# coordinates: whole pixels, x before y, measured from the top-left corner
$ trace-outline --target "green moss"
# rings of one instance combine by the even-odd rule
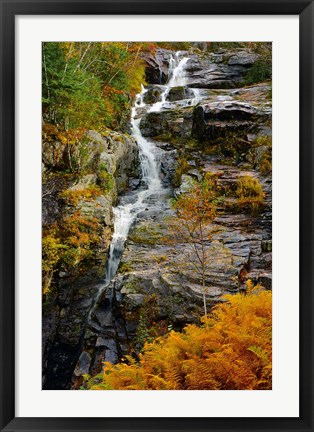
[[[151,227],[153,226],[151,226],[144,225],[136,228],[129,236],[129,240],[135,243],[142,244],[146,244],[153,245],[161,243],[162,241],[163,234],[162,233],[160,229],[159,231],[158,226]]]
[[[253,147],[266,146],[270,148],[272,147],[272,137],[267,135],[259,135],[259,136],[255,138],[252,142]]]
[[[271,173],[272,169],[271,156],[270,156],[265,153],[266,154],[263,154],[261,161],[258,168],[262,175],[267,175],[267,174]]]
[[[130,263],[126,262],[121,262],[119,266],[119,269],[118,269],[120,273],[127,273],[132,271],[132,267]]]
[[[131,294],[134,294],[141,293],[141,287],[139,283],[139,280],[135,278],[133,278],[128,280],[124,283],[123,288],[124,290]]]
[[[119,142],[124,143],[125,140],[123,136],[121,135],[114,135],[113,137],[114,141],[118,141]]]
[[[171,132],[167,132],[169,133],[164,133],[153,137],[154,140],[159,141],[167,142],[171,144],[175,144],[179,142],[178,138],[174,137]]]
[[[108,193],[112,191],[114,187],[114,179],[112,175],[113,174],[108,173],[106,165],[104,162],[101,162],[97,171],[97,180],[100,186],[104,193]]]
[[[174,187],[178,187],[181,185],[181,181],[182,175],[187,173],[190,169],[191,168],[189,164],[188,163],[187,159],[185,156],[181,156],[176,160],[175,167],[175,173],[172,182]]]
[[[168,257],[165,255],[157,255],[154,257],[157,263],[160,264],[158,263],[166,262]]]
[[[239,129],[233,130],[227,129],[225,130],[219,131],[219,135],[217,135],[214,139],[207,142],[203,142],[203,147],[205,154],[214,155],[218,155],[225,158],[233,158],[237,159],[241,157],[241,155],[246,153],[252,145],[247,140],[247,132],[244,128],[243,130]]]
[[[191,139],[184,140],[184,146],[187,148],[185,149],[189,149],[193,150],[199,147],[199,143],[196,139],[190,138]]]
[[[266,147],[265,151],[261,155],[259,163],[258,162],[257,167],[261,174],[264,175],[271,173],[272,169],[272,138],[269,136],[259,136],[253,141],[253,145],[256,147]]]

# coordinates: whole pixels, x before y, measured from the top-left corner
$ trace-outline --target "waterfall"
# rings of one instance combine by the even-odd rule
[[[157,102],[152,105],[148,112],[156,112],[160,111],[164,107],[167,102],[166,100],[169,93],[170,89],[174,87],[185,86],[187,81],[185,74],[185,68],[186,64],[190,57],[183,57],[180,61],[179,57],[180,55],[180,51],[176,52],[175,57],[171,56],[169,62],[169,78],[164,90],[160,96],[161,100]]]
[[[192,89],[194,96],[194,97],[191,102],[191,105],[195,106],[195,105],[199,104],[198,103],[201,99],[201,94],[199,89],[193,88],[195,89]]]
[[[107,288],[114,277],[118,268],[124,248],[124,245],[130,229],[140,212],[154,205],[154,200],[149,199],[155,196],[158,198],[161,194],[165,192],[160,178],[158,161],[156,159],[156,146],[151,142],[143,137],[139,127],[141,118],[138,110],[148,108],[144,102],[143,97],[147,90],[142,86],[141,91],[136,97],[134,105],[132,108],[131,117],[132,135],[135,139],[138,145],[143,187],[124,196],[121,203],[117,207],[113,208],[114,220],[114,231],[109,251],[104,283],[99,290],[93,303],[89,316],[91,315],[103,291]],[[161,97],[161,101],[154,104],[148,111],[159,111],[164,106],[169,90],[173,87],[186,85],[185,72],[185,66],[189,58],[187,57],[180,58],[180,51],[169,59],[169,78]]]

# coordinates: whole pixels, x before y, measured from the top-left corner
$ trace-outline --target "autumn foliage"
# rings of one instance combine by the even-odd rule
[[[126,362],[114,365],[107,361],[104,365],[103,381],[90,387],[96,390],[107,389],[154,390],[271,390],[272,361],[271,318],[272,314],[271,293],[258,287],[253,292],[245,294],[227,295],[224,302],[216,306],[203,322],[202,327],[192,324],[185,327],[182,333],[172,331],[166,336],[158,338],[153,343],[146,343],[138,363],[130,357],[126,357]]]
[[[50,286],[53,275],[56,270],[70,271],[74,272],[79,269],[89,260],[95,256],[96,247],[101,240],[101,227],[99,223],[95,218],[84,216],[79,211],[65,218],[59,223],[55,223],[49,226],[44,227],[43,231],[42,250],[43,295],[49,294]]]
[[[206,284],[206,274],[213,260],[212,254],[210,246],[215,229],[211,224],[213,222],[216,212],[215,204],[216,198],[216,191],[214,187],[214,179],[208,174],[202,182],[195,182],[190,185],[189,189],[186,193],[182,193],[177,199],[173,201],[173,208],[175,211],[175,216],[168,219],[168,236],[164,239],[167,244],[176,248],[180,245],[185,244],[187,249],[180,248],[181,254],[185,257],[181,261],[176,258],[172,262],[173,272],[181,275],[185,273],[195,273],[202,288],[203,294],[204,314],[207,315],[206,294],[208,291]]]
[[[45,122],[55,124],[66,130],[82,127],[101,131],[103,127],[118,128],[123,128],[128,120],[133,97],[140,89],[140,84],[144,81],[145,65],[140,55],[143,49],[147,49],[144,43],[134,42],[44,42],[42,46],[42,90],[43,118]]]

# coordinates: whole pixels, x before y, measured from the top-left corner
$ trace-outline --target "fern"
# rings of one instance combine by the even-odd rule
[[[181,334],[172,330],[167,336],[160,337],[153,342],[145,344],[138,363],[131,357],[127,358],[129,364],[125,363],[114,365],[108,362],[104,364],[104,372],[102,378],[102,383],[99,383],[99,376],[89,380],[89,388],[98,390],[103,389],[129,389],[176,390],[180,389],[199,390],[218,390],[271,389],[272,383],[272,372],[271,359],[272,355],[271,324],[272,311],[271,298],[271,292],[259,289],[253,290],[246,294],[229,295],[224,298],[228,301],[216,306],[211,314],[203,318],[203,326],[187,325]]]

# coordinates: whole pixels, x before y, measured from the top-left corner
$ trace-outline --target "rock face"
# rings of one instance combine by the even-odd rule
[[[200,88],[210,88],[214,89],[231,88],[239,87],[244,79],[245,75],[249,68],[253,66],[258,59],[258,55],[245,50],[229,51],[220,50],[218,53],[205,53],[201,55],[195,54],[189,55],[190,59],[187,64],[186,69],[189,87]],[[146,81],[150,84],[165,84],[169,76],[170,57],[173,53],[169,50],[157,49],[155,55],[151,54],[145,54],[144,59],[146,63]],[[203,44],[202,49],[206,48]]]
[[[271,289],[271,242],[271,114],[270,85],[265,83],[243,88],[245,75],[258,59],[257,55],[246,50],[207,52],[204,45],[204,52],[181,53],[190,57],[186,64],[184,83],[168,89],[163,107],[155,111],[151,109],[155,103],[161,101],[171,70],[171,51],[158,49],[155,54],[145,54],[147,90],[139,109],[141,119],[139,124],[142,135],[150,139],[155,147],[155,156],[164,190],[148,198],[157,205],[145,207],[139,214],[131,227],[117,273],[107,288],[103,290],[103,278],[109,242],[104,240],[93,266],[79,278],[69,274],[59,275],[57,306],[44,315],[45,388],[61,388],[65,381],[69,389],[72,371],[72,388],[78,389],[83,383],[83,374],[95,375],[101,371],[103,361],[117,362],[127,354],[137,356],[145,341],[167,332],[171,328],[180,330],[188,323],[197,322],[204,313],[204,293],[208,309],[222,300],[223,294],[243,291],[247,280],[262,284],[265,289]],[[85,136],[88,152],[83,162],[87,172],[75,181],[55,176],[55,184],[47,183],[44,187],[56,200],[48,200],[44,207],[44,220],[49,224],[65,211],[65,202],[59,202],[58,193],[60,189],[74,191],[94,185],[103,185],[109,178],[113,180],[110,191],[97,196],[90,202],[78,202],[75,208],[100,220],[109,239],[112,231],[112,205],[116,204],[118,194],[123,194],[129,187],[140,190],[142,182],[138,178],[138,159],[137,146],[131,137],[111,132],[104,136],[91,131]],[[217,201],[217,215],[208,228],[214,232],[212,239],[207,245],[212,258],[205,271],[206,293],[202,288],[199,275],[192,266],[183,268],[181,264],[191,253],[190,243],[182,241],[174,246],[165,240],[170,236],[168,219],[174,215],[170,200],[187,191],[194,180],[201,181],[209,176],[214,179],[219,195]],[[69,158],[61,142],[55,141],[52,156],[46,144],[43,157],[46,171],[63,169]],[[258,185],[259,201],[239,195],[241,179],[251,185]],[[97,292],[102,293],[93,308],[86,326],[86,320]],[[105,169],[105,177],[101,176],[101,167]],[[66,206],[66,212],[72,212],[71,206]]]
[[[164,86],[151,85],[147,87],[147,90],[143,97],[143,102],[147,104],[153,104],[161,100],[161,95],[164,89]]]
[[[250,132],[254,132],[258,129],[258,125],[262,122],[266,120],[268,113],[259,109],[250,103],[233,100],[228,100],[226,101],[221,101],[205,103],[205,104],[200,103],[195,109],[193,113],[193,117],[192,136],[196,138],[200,141],[208,140],[214,140],[220,137],[224,137],[230,131],[246,135]]]
[[[93,375],[99,373],[103,361],[117,361],[130,352],[136,355],[156,327],[161,335],[168,328],[181,329],[188,323],[195,322],[204,314],[203,293],[199,275],[192,267],[180,267],[180,272],[174,271],[190,254],[190,245],[183,242],[172,247],[165,240],[168,235],[167,219],[173,215],[169,199],[187,191],[194,180],[202,180],[209,174],[217,179],[217,186],[222,191],[215,220],[209,228],[215,231],[212,243],[208,246],[212,259],[208,264],[205,275],[207,289],[205,295],[208,308],[222,300],[224,294],[245,290],[247,278],[263,285],[265,289],[271,289],[271,131],[271,102],[269,98],[269,84],[259,84],[244,88],[235,88],[243,79],[247,70],[256,62],[258,56],[248,52],[238,51],[201,55],[192,54],[186,65],[187,85],[174,87],[169,90],[162,108],[156,111],[149,110],[155,103],[160,101],[166,86],[160,86],[157,72],[163,68],[163,74],[167,77],[167,61],[159,53],[154,62],[148,65],[148,76],[151,80],[143,100],[147,106],[142,108],[140,127],[143,136],[150,138],[159,149],[160,172],[168,193],[154,197],[158,204],[155,210],[146,210],[139,214],[136,223],[130,230],[118,271],[109,288],[103,294],[92,315],[84,343],[84,351],[91,355],[89,373]],[[261,186],[263,198],[262,208],[255,212],[247,207],[241,207],[237,193],[240,178],[256,180]],[[174,190],[169,186],[179,174],[179,182]],[[77,374],[73,380],[75,388],[82,380]],[[177,163],[173,164],[173,158],[177,158]]]
[[[60,141],[49,147],[49,141],[43,141],[44,182],[43,187],[43,226],[47,227],[56,222],[60,224],[62,220],[77,214],[81,217],[93,218],[102,228],[102,233],[93,259],[80,268],[74,268],[68,272],[64,271],[54,275],[52,282],[54,295],[43,308],[43,386],[47,389],[55,389],[68,388],[73,370],[81,351],[82,339],[85,331],[86,319],[92,305],[92,300],[103,283],[108,249],[112,233],[113,221],[112,207],[117,201],[118,196],[130,187],[130,183],[139,176],[138,148],[136,142],[128,136],[110,131],[101,135],[94,131],[87,131],[71,154],[72,162],[80,160],[80,173],[64,174],[64,164],[71,168],[66,145]],[[87,369],[86,357],[80,359],[79,371]]]
[[[150,137],[156,140],[165,142],[192,139],[213,144],[217,139],[224,138],[233,133],[246,140],[247,135],[268,134],[272,131],[269,126],[271,119],[271,108],[268,96],[270,88],[268,85],[258,85],[243,89],[228,89],[218,90],[198,89],[199,96],[175,101],[166,105],[163,110],[155,112],[148,112],[142,116],[140,125],[142,133],[145,137]],[[184,98],[188,94],[184,87]]]
[[[171,88],[167,96],[167,100],[171,101],[170,102],[187,99],[192,99],[194,96],[194,91],[189,88],[185,86],[180,86],[182,87],[175,87]]]
[[[145,79],[147,83],[154,84],[164,84],[168,80],[169,74],[169,68],[171,56],[173,53],[172,51],[163,49],[157,49],[155,54],[145,53],[143,57],[146,63],[146,75]]]
[[[170,137],[174,135],[180,137],[189,137],[191,134],[193,108],[189,107],[184,109],[173,110],[147,113],[141,120],[140,126],[143,136],[148,137],[152,137],[155,139],[165,141]]]
[[[249,67],[253,66],[258,59],[258,55],[243,51],[234,52],[230,51],[225,51],[227,52],[214,53],[204,56],[195,55],[191,57],[187,65],[187,70],[188,86],[196,88],[223,89],[239,87],[242,83]]]

